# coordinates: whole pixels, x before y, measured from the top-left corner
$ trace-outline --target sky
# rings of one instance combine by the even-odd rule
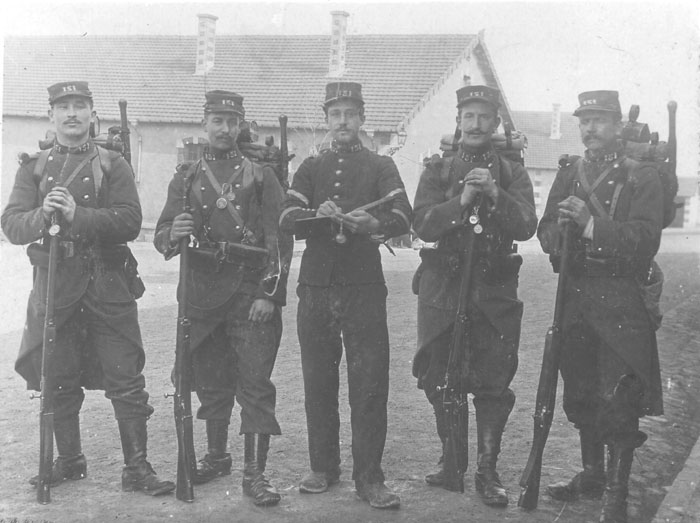
[[[465,1],[337,2],[256,2],[229,1],[225,3],[169,2],[127,2],[99,0],[80,2],[27,0],[4,3],[1,26],[3,35],[158,34],[196,35],[197,13],[208,13],[218,16],[216,31],[221,34],[328,34],[330,30],[330,11],[341,10],[349,12],[349,34],[430,33],[484,33],[484,38],[512,110],[550,110],[553,103],[560,103],[563,111],[572,111],[576,106],[577,94],[584,90],[618,89],[624,112],[633,104],[641,105],[640,121],[649,123],[652,131],[659,130],[663,140],[667,135],[666,102],[674,98],[678,103],[679,147],[693,147],[698,152],[700,120],[698,103],[700,32],[700,3],[687,0],[647,2],[618,1],[602,2]]]

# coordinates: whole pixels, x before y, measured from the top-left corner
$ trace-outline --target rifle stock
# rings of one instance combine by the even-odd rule
[[[54,402],[53,379],[50,371],[56,344],[55,300],[56,273],[59,251],[59,232],[58,217],[55,212],[52,216],[52,224],[49,230],[50,237],[49,258],[47,273],[47,284],[46,311],[43,334],[43,344],[41,368],[40,397],[40,456],[39,473],[37,487],[37,501],[42,504],[48,504],[51,500],[50,490],[53,464]]]
[[[191,402],[190,356],[190,331],[191,323],[187,315],[187,276],[189,265],[189,247],[190,237],[186,236],[180,239],[179,243],[180,257],[179,280],[179,297],[174,379],[175,383],[174,406],[174,413],[178,446],[178,461],[176,481],[176,499],[191,503],[194,499],[193,481],[196,468],[193,435],[193,422]],[[184,205],[184,212],[190,212],[189,197],[190,181],[185,178],[183,195]]]
[[[563,242],[556,297],[553,323],[546,335],[545,344],[536,400],[535,412],[533,416],[534,420],[533,442],[526,466],[519,482],[521,489],[518,505],[525,510],[532,510],[536,508],[538,503],[543,453],[551,426],[555,407],[559,367],[561,357],[562,335],[562,321],[565,298],[565,289],[569,260],[570,224],[566,223],[563,229]]]
[[[667,104],[668,115],[669,119],[669,136],[668,140],[669,158],[669,163],[674,174],[676,172],[677,154],[676,122],[677,102],[673,101],[669,101]]]
[[[464,445],[468,427],[467,394],[464,390],[461,377],[470,360],[469,332],[469,320],[467,310],[471,292],[473,269],[475,258],[475,234],[472,227],[467,226],[465,248],[462,254],[461,277],[459,295],[459,299],[445,381],[442,404],[448,429],[444,447],[444,460],[443,467],[444,477],[443,488],[453,491],[464,492],[464,482],[463,477],[468,465],[467,449],[459,447]]]

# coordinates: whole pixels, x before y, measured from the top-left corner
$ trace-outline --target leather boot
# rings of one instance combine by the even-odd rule
[[[476,415],[478,446],[477,469],[475,475],[475,487],[483,502],[490,506],[504,507],[509,503],[507,493],[501,482],[496,469],[497,461],[501,448],[502,435],[509,415],[515,400],[515,396],[509,389],[503,397],[496,399],[474,399]]]
[[[206,426],[208,445],[208,451],[204,458],[199,461],[199,464],[192,482],[197,485],[206,483],[219,476],[230,475],[232,462],[230,453],[226,453],[227,444],[229,420],[209,419],[206,422]]]
[[[560,501],[573,501],[579,498],[600,499],[603,494],[606,481],[604,467],[604,444],[599,440],[596,432],[590,427],[582,426],[579,431],[583,470],[575,475],[570,481],[553,484],[547,487],[549,495],[553,498]]]
[[[54,434],[58,456],[52,465],[50,486],[55,486],[66,480],[77,480],[85,478],[87,475],[86,459],[81,450],[81,445],[79,419],[78,414],[65,419],[54,421]],[[30,479],[29,484],[36,486],[38,483],[38,475]]]
[[[620,438],[608,444],[608,466],[605,490],[603,497],[603,504],[599,523],[627,523],[627,507],[628,485],[634,453],[634,449],[642,445],[646,439],[646,434],[639,431],[628,438]]]
[[[124,457],[125,466],[122,472],[122,491],[140,491],[153,496],[169,493],[175,489],[175,483],[159,479],[151,465],[147,460],[147,429],[145,417],[118,420],[119,429]]]
[[[437,432],[441,442],[441,448],[443,451],[438,462],[438,470],[425,476],[425,480],[428,485],[435,486],[442,486],[444,483],[444,447],[446,440],[447,434],[444,411],[441,403],[433,404],[436,421]]]
[[[270,434],[259,434],[257,438],[257,454],[256,451],[256,434],[244,434],[244,472],[242,484],[244,494],[254,499],[254,504],[258,506],[270,506],[277,505],[281,499],[281,497],[274,487],[270,484],[264,474],[269,448]]]

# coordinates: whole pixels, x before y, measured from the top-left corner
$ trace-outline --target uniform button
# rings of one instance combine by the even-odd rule
[[[461,184],[459,185],[464,184],[464,180],[459,180],[458,183]]]
[[[237,230],[238,230],[242,227],[240,225],[236,225],[235,228]]]
[[[453,223],[453,225],[457,223],[456,220],[452,220],[451,223],[452,225]]]
[[[342,163],[344,160],[344,158],[339,158],[338,161],[340,163]]]
[[[47,181],[52,182],[54,181],[54,177],[50,176],[47,179]]]
[[[605,203],[606,204],[610,205],[609,204],[611,203],[610,200],[606,200]]]
[[[53,156],[48,156],[48,160],[50,161],[53,160]]]
[[[84,200],[88,200],[89,199],[89,195],[88,194],[84,194],[83,197]]]
[[[240,165],[235,165],[234,168],[236,170],[240,168]]]
[[[615,182],[613,180],[609,180],[607,183],[610,185],[611,185]]]
[[[241,209],[241,205],[237,204],[233,207],[235,207],[235,209],[239,210]]]
[[[338,169],[340,170],[336,170],[335,173],[337,175],[338,175],[342,174],[342,170]]]
[[[200,189],[201,191],[205,191],[207,189],[203,186],[201,186]]]
[[[82,181],[86,183],[90,181],[90,177],[88,176],[84,176],[86,177],[83,177]]]
[[[241,186],[241,184],[240,183],[236,183],[235,185],[234,183],[234,188],[240,188]]]
[[[334,185],[336,187],[338,187],[342,184],[339,182],[335,182]]]
[[[334,194],[336,195],[333,195],[333,199],[337,200],[337,198],[338,200],[340,196],[338,194]]]
[[[203,206],[202,204],[202,209],[205,210],[209,207],[205,204]]]

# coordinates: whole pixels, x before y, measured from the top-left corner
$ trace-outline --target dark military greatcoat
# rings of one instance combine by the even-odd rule
[[[474,350],[478,343],[484,355],[492,354],[495,360],[485,357],[483,364],[473,368],[469,380],[472,392],[498,396],[505,392],[517,368],[517,352],[523,303],[517,298],[518,274],[520,259],[513,247],[513,240],[524,241],[534,234],[537,222],[531,180],[523,166],[491,151],[476,160],[461,152],[452,157],[430,162],[421,176],[414,203],[414,229],[423,241],[436,242],[436,248],[421,250],[422,261],[414,282],[414,290],[418,295],[418,351],[414,360],[413,371],[429,398],[443,385],[446,360],[443,353],[448,351],[459,298],[460,279],[459,260],[464,248],[465,220],[470,214],[478,213],[483,231],[475,240],[476,258],[470,306],[471,325],[484,331],[479,334],[473,329],[470,338]],[[500,191],[495,203],[483,196],[477,211],[472,204],[465,210],[460,201],[465,176],[474,168],[487,166]]]
[[[662,402],[659,363],[654,328],[644,301],[644,288],[650,273],[651,262],[659,247],[663,214],[663,191],[657,170],[653,164],[641,163],[617,153],[606,161],[590,161],[584,158],[568,162],[559,170],[548,197],[546,208],[538,229],[538,236],[544,252],[559,256],[561,226],[558,222],[557,204],[572,194],[586,201],[594,220],[592,239],[583,239],[580,226],[575,237],[564,311],[564,331],[565,335],[574,325],[583,323],[593,330],[605,348],[618,356],[644,384],[643,412],[654,415],[662,413]],[[577,378],[574,368],[569,381],[573,384]]]
[[[133,274],[126,269],[133,259],[124,243],[135,239],[139,235],[142,217],[139,199],[131,168],[119,154],[96,147],[91,141],[82,146],[71,149],[57,144],[51,149],[30,157],[23,162],[17,173],[14,187],[2,216],[2,228],[9,240],[14,244],[44,243],[29,251],[36,253],[34,285],[29,298],[27,321],[16,369],[27,381],[30,388],[39,389],[38,368],[29,356],[42,347],[46,299],[47,270],[40,260],[47,257],[48,226],[42,215],[42,201],[54,183],[67,186],[76,203],[75,218],[70,226],[64,223],[61,238],[61,255],[57,268],[55,307],[58,328],[80,307],[86,307],[107,322],[116,333],[138,349],[141,368],[144,359],[133,290]],[[83,381],[87,386],[103,387],[99,377],[92,376]]]

